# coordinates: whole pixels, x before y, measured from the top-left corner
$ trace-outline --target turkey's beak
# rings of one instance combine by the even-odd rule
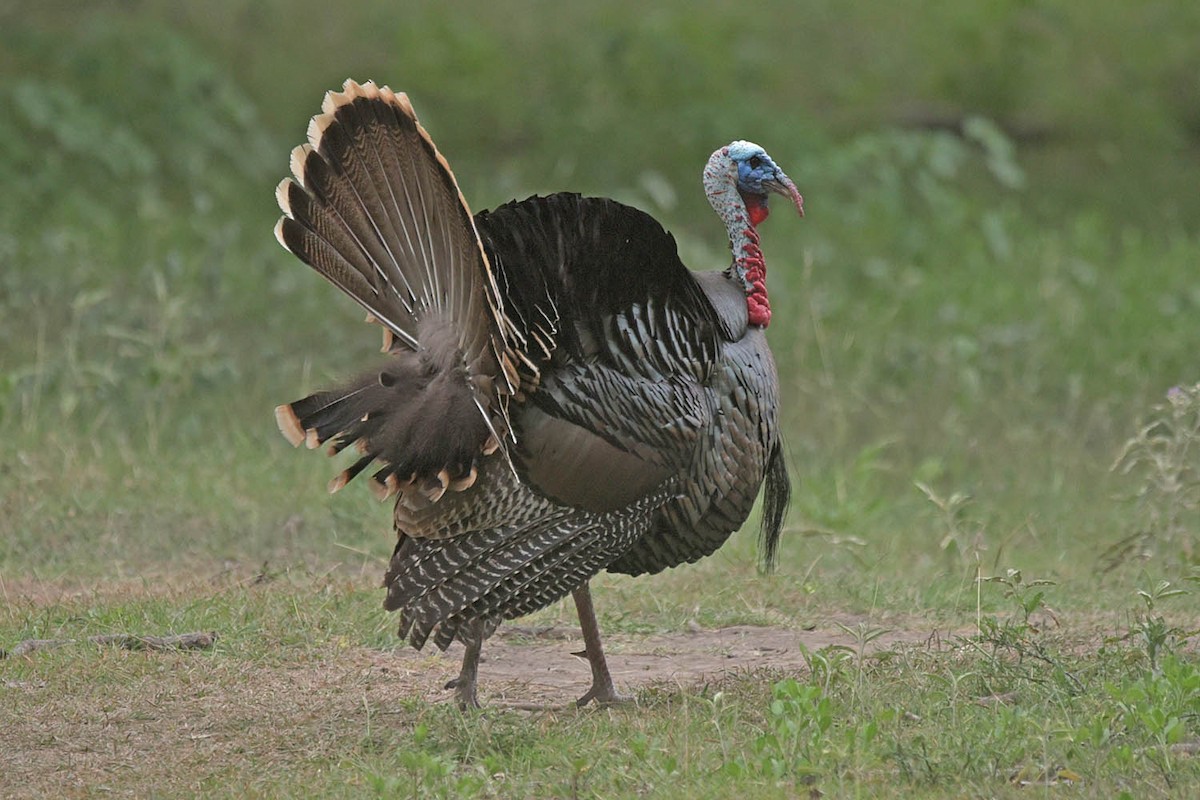
[[[795,206],[800,216],[804,217],[803,198],[792,181],[782,171],[777,169],[775,178],[763,181],[762,186],[770,192],[787,197]]]

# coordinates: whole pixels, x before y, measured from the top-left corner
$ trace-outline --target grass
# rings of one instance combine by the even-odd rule
[[[720,5],[544,4],[525,16],[475,3],[364,3],[334,15],[323,3],[225,0],[203,12],[161,0],[0,10],[0,417],[0,647],[26,639],[216,629],[218,647],[203,653],[134,653],[76,645],[0,661],[0,795],[500,796],[1015,796],[1037,791],[1127,797],[1189,796],[1200,729],[1195,652],[1195,265],[1200,255],[1194,4],[989,3],[939,11],[915,4],[761,2],[752,15]],[[377,357],[357,311],[272,242],[273,189],[323,92],[351,74],[407,89],[475,207],[562,188],[616,197],[651,211],[675,233],[688,264],[719,267],[728,255],[695,178],[712,147],[739,136],[762,142],[803,189],[808,215],[802,223],[778,213],[764,228],[795,499],[776,575],[758,575],[750,530],[704,562],[645,580],[600,579],[597,606],[617,654],[646,648],[647,636],[741,624],[782,626],[813,646],[793,669],[729,674],[699,684],[639,683],[636,710],[530,713],[501,708],[465,717],[436,700],[451,661],[400,655],[377,588],[391,515],[361,491],[323,496],[332,463],[292,452],[273,430],[271,408]],[[572,612],[559,603],[527,623],[568,628]]]
[[[15,637],[76,637],[112,631],[217,629],[221,636],[214,651],[198,653],[138,653],[79,645],[31,654],[4,665],[7,726],[4,775],[22,777],[7,793],[93,795],[110,793],[224,796],[623,796],[650,793],[789,797],[812,788],[834,796],[1019,796],[1019,782],[1076,784],[1088,795],[1186,796],[1197,779],[1193,722],[1200,711],[1200,673],[1178,622],[1189,618],[1185,598],[1151,593],[1120,622],[1079,613],[1038,620],[984,585],[984,595],[1001,606],[973,634],[878,646],[871,626],[846,628],[843,643],[805,653],[809,669],[789,676],[762,670],[683,689],[662,681],[639,690],[637,709],[527,712],[495,707],[477,716],[421,699],[454,669],[452,660],[389,657],[391,631],[378,629],[377,593],[367,580],[293,573],[198,576],[192,584],[168,588],[154,582],[115,588],[111,594],[55,595],[50,587],[8,606],[2,624]],[[539,621],[568,616],[559,608],[542,613]],[[621,631],[621,620],[605,619],[607,629]]]

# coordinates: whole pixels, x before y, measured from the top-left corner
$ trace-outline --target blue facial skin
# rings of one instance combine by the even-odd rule
[[[764,196],[771,190],[762,184],[766,181],[776,181],[783,174],[770,157],[762,148],[749,142],[738,142],[730,146],[729,156],[738,166],[738,188],[743,193]]]

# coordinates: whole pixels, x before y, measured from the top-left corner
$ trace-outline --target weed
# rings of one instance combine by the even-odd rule
[[[1015,604],[1019,614],[1004,619],[982,614],[978,618],[979,631],[973,642],[987,653],[986,669],[978,673],[982,694],[991,697],[1005,697],[1028,685],[1041,685],[1069,697],[1086,692],[1086,687],[1067,662],[1043,636],[1044,631],[1030,619],[1039,609],[1052,614],[1044,602],[1045,592],[1043,588],[1056,583],[1046,579],[1026,580],[1019,569],[1007,569],[1004,575],[977,579],[980,584],[997,584],[1004,587],[1004,596]]]
[[[756,766],[762,774],[775,779],[787,778],[801,780],[814,778],[818,773],[818,765],[823,762],[827,738],[834,721],[832,701],[819,685],[803,684],[792,677],[773,684],[766,731],[754,740],[752,749],[758,758]]]
[[[1125,444],[1111,468],[1123,475],[1136,475],[1140,481],[1135,496],[1140,522],[1138,530],[1113,546],[1104,555],[1109,570],[1129,557],[1148,558],[1157,550],[1165,548],[1180,552],[1187,562],[1194,558],[1200,500],[1200,384],[1190,386],[1174,386],[1167,392],[1166,402],[1154,405],[1151,417]]]
[[[1146,657],[1148,667],[1151,672],[1158,672],[1160,657],[1165,654],[1173,654],[1179,645],[1199,631],[1193,630],[1186,630],[1169,623],[1161,613],[1157,613],[1159,606],[1166,600],[1191,594],[1189,590],[1173,587],[1169,581],[1159,579],[1151,589],[1137,589],[1137,596],[1142,601],[1144,608],[1134,614],[1130,629],[1125,638],[1134,640],[1141,644]]]
[[[917,481],[914,486],[937,508],[942,535],[938,548],[952,561],[963,559],[977,560],[980,552],[983,548],[983,531],[981,526],[969,523],[963,511],[973,501],[969,494],[956,492],[944,498],[923,482]]]
[[[980,583],[998,584],[1004,587],[1004,597],[1013,601],[1021,614],[1019,626],[1028,626],[1032,614],[1039,610],[1048,608],[1044,604],[1045,590],[1041,587],[1054,586],[1056,581],[1045,579],[1025,580],[1020,569],[1009,569],[1001,576],[981,577],[977,579]]]
[[[1200,666],[1190,660],[1171,655],[1162,659],[1155,670],[1130,683],[1105,685],[1105,690],[1113,702],[1112,724],[1119,726],[1126,740],[1139,744],[1125,755],[1149,761],[1169,780],[1174,772],[1176,759],[1171,746],[1180,744],[1188,737],[1200,734]]]

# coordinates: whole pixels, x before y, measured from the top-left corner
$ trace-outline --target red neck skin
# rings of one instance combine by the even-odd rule
[[[746,295],[749,326],[765,327],[769,324],[771,315],[766,286],[766,269],[756,227],[769,215],[765,195],[745,195],[737,188],[738,168],[729,158],[729,147],[724,147],[714,152],[704,170],[703,179],[706,194],[714,210],[726,225],[733,259],[726,273],[729,278],[740,283]]]
[[[759,237],[756,228],[769,214],[765,199],[751,195],[744,198],[750,223],[733,240],[736,273],[744,280],[747,294],[748,324],[766,328],[770,322],[771,312],[766,286],[766,267],[764,257],[759,244]]]

